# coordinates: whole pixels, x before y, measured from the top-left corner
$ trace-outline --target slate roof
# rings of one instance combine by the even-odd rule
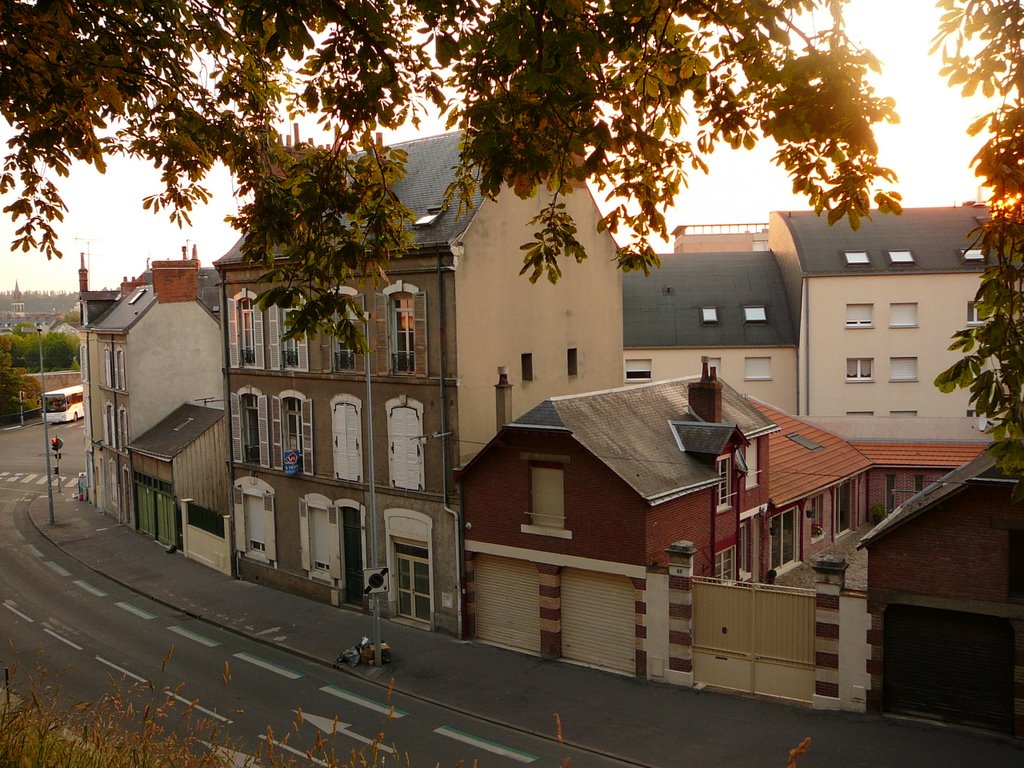
[[[166,460],[171,460],[222,418],[224,414],[222,410],[187,403],[180,406],[160,422],[128,445],[129,450]]]
[[[696,425],[688,406],[687,384],[699,377],[684,378],[585,394],[551,398],[520,417],[506,428],[569,430],[577,441],[652,505],[717,482],[718,476],[714,463],[707,454],[680,450],[671,422],[687,421]],[[730,432],[738,427],[747,438],[771,431],[775,424],[723,381],[723,420]],[[722,425],[708,424],[709,433],[719,436]]]
[[[89,324],[90,329],[99,331],[108,330],[115,330],[120,331],[130,329],[150,307],[156,303],[156,299],[152,286],[148,284],[133,289],[129,295],[116,302],[108,311],[97,320]]]
[[[461,131],[399,143],[390,146],[407,151],[406,176],[391,187],[402,202],[412,210],[417,220],[442,206],[448,186],[455,180],[455,171],[460,159]],[[447,247],[462,234],[472,221],[483,200],[478,191],[474,196],[472,208],[459,214],[457,200],[426,226],[410,226],[413,236],[413,243],[415,248]],[[244,238],[240,238],[225,255],[214,263],[219,266],[241,262],[241,248]]]
[[[778,264],[771,252],[674,253],[660,256],[662,266],[647,276],[640,272],[629,272],[622,275],[624,344],[628,348],[665,347],[693,348],[763,346],[793,346],[797,344],[796,324],[787,298]],[[743,306],[765,306],[767,323],[748,323],[744,321]],[[718,322],[713,324],[702,323],[702,307],[716,307]]]
[[[830,227],[826,218],[809,211],[772,212],[770,227],[787,227],[795,245],[804,275],[875,274],[982,271],[984,262],[964,262],[962,251],[974,245],[969,233],[988,219],[988,209],[982,205],[936,208],[907,208],[898,216],[872,212],[872,219],[863,219],[855,232],[844,220]],[[865,251],[871,264],[864,266],[850,266],[846,264],[844,251]],[[888,255],[889,250],[911,250],[914,264],[892,264]]]
[[[763,415],[778,424],[780,430],[769,435],[770,472],[769,477],[769,496],[772,503],[779,507],[813,495],[819,490],[870,468],[872,463],[852,445],[839,436],[757,401],[752,401]]]
[[[986,443],[972,442],[873,441],[862,440],[854,440],[850,443],[876,466],[895,467],[931,467],[948,468],[957,467],[976,458],[986,447]]]

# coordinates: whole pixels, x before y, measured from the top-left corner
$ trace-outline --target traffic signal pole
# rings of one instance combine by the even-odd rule
[[[42,338],[42,326],[37,326],[37,332],[40,367],[40,409],[44,430],[44,451],[46,467],[49,522],[52,526],[55,522],[52,483],[52,474],[50,458],[50,441],[48,433],[48,421],[46,417],[45,398],[44,368]]]

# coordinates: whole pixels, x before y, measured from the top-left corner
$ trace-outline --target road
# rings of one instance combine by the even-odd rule
[[[559,766],[567,756],[575,765],[614,766],[627,764],[580,751],[419,700],[395,694],[351,674],[305,660],[174,611],[90,571],[55,547],[32,526],[26,511],[31,500],[46,494],[45,475],[36,471],[43,460],[41,426],[0,435],[0,621],[0,661],[13,673],[13,688],[24,692],[33,686],[57,686],[65,703],[92,702],[113,691],[181,713],[191,708],[191,718],[215,726],[247,753],[256,754],[272,739],[281,750],[307,764],[322,765],[333,751],[342,757],[376,742],[381,765],[441,766],[477,765],[482,768],[520,765]],[[53,431],[66,439],[61,468],[76,479],[82,465],[81,425],[68,425]],[[66,479],[54,493],[71,493],[73,483]]]

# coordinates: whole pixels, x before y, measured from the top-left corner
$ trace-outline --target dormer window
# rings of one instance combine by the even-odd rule
[[[747,324],[762,324],[767,322],[766,311],[764,305],[753,305],[749,306],[744,306],[743,311],[744,315],[744,319]]]
[[[718,321],[717,308],[712,306],[701,308],[701,322],[705,325],[717,325]]]
[[[961,251],[962,258],[966,262],[979,262],[984,260],[984,255],[981,249],[965,249]]]
[[[888,252],[891,264],[915,264],[912,252],[908,250],[893,250]]]
[[[845,251],[845,260],[847,265],[854,266],[866,266],[870,265],[870,261],[867,252],[863,251]]]
[[[426,227],[431,225],[438,219],[442,212],[442,207],[429,207],[427,213],[417,219],[414,223],[414,227]]]

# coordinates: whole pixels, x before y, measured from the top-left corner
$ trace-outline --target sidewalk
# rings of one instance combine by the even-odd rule
[[[783,766],[790,749],[810,734],[815,742],[806,765],[879,765],[878,758],[889,765],[956,765],[949,757],[963,754],[963,765],[995,764],[1020,755],[1020,749],[996,737],[873,716],[826,712],[745,696],[695,690],[634,679],[443,636],[384,620],[381,634],[392,645],[394,662],[380,669],[363,665],[343,673],[361,675],[398,691],[546,738],[556,738],[555,715],[559,716],[566,743],[609,755],[630,754],[643,764],[667,767],[701,759],[708,765]],[[33,500],[29,513],[34,526],[65,553],[94,570],[167,606],[250,638],[329,665],[340,651],[371,631],[371,617],[226,576],[176,554],[169,554],[155,541],[113,521],[90,505],[62,494],[54,499],[56,524],[49,525],[46,497]]]

